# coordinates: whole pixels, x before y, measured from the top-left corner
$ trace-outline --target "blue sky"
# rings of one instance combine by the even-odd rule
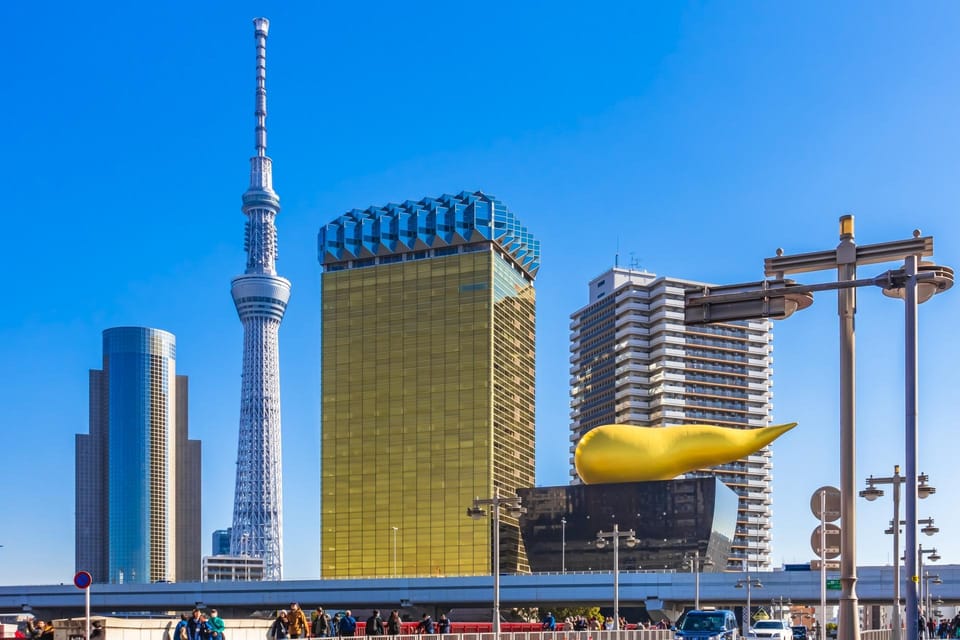
[[[0,584],[67,582],[73,576],[74,434],[87,432],[87,369],[100,367],[102,329],[139,324],[171,330],[178,339],[178,372],[191,377],[190,432],[204,444],[203,550],[209,552],[209,533],[230,523],[239,405],[241,330],[229,293],[230,279],[244,268],[241,203],[253,147],[254,43],[250,19],[263,14],[272,20],[268,57],[269,151],[281,200],[278,271],[294,285],[280,337],[283,416],[286,578],[315,577],[319,571],[319,275],[315,236],[320,225],[349,209],[479,188],[502,199],[542,242],[543,265],[537,280],[537,482],[547,486],[568,480],[568,315],[587,302],[587,281],[620,259],[658,274],[727,283],[761,279],[764,257],[833,248],[840,214],[854,213],[859,244],[909,238],[914,228],[935,236],[938,263],[960,264],[958,82],[960,4],[951,3],[608,3],[179,3],[18,3],[5,10],[7,59],[0,113],[4,122],[6,301],[0,320],[2,454],[0,469]],[[822,484],[838,484],[837,316],[832,294],[819,294],[814,307],[775,327],[775,421],[801,424],[774,445],[774,563],[809,561],[810,495]],[[960,516],[952,505],[960,485],[954,473],[953,405],[959,347],[949,320],[960,315],[960,292],[951,292],[921,306],[921,465],[939,491],[918,512],[935,518],[943,533],[923,543],[937,546],[946,562],[960,562]],[[874,290],[861,290],[858,309],[858,479],[887,474],[903,459],[903,307]],[[892,541],[881,533],[893,512],[889,498],[857,505],[859,563],[889,563]],[[881,265],[861,268],[863,277],[882,272]],[[809,283],[833,278],[827,273],[801,279]]]

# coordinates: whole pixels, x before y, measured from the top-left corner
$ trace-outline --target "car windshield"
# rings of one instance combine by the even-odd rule
[[[779,621],[759,621],[755,623],[754,628],[759,629],[784,629],[784,624]]]
[[[705,631],[714,632],[723,630],[723,626],[724,618],[723,614],[713,614],[695,613],[691,612],[685,618],[681,626],[681,631]]]

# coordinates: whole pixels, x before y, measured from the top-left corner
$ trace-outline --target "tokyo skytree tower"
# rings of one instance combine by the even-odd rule
[[[251,159],[250,184],[242,199],[242,210],[247,217],[245,240],[247,261],[245,273],[232,279],[231,293],[243,327],[244,337],[241,399],[234,507],[230,547],[232,555],[245,555],[264,559],[264,580],[282,579],[282,530],[281,419],[278,332],[290,294],[290,282],[276,274],[277,240],[274,221],[279,209],[279,198],[272,187],[272,161],[266,154],[266,119],[265,60],[269,21],[263,17],[254,20],[256,44],[256,106],[255,155]]]

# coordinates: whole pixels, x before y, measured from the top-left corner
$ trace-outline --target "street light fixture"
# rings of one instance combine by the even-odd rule
[[[948,290],[953,285],[953,269],[925,263],[920,267],[920,258],[933,255],[933,237],[921,237],[917,230],[912,239],[858,246],[854,241],[854,219],[851,214],[840,217],[840,242],[836,249],[787,256],[779,249],[776,256],[765,260],[764,274],[774,280],[689,291],[685,295],[685,323],[696,324],[765,318],[782,319],[812,303],[812,292],[837,290],[840,339],[840,485],[841,497],[841,587],[838,636],[844,640],[860,640],[860,630],[856,589],[856,493],[855,328],[855,287],[880,286],[891,295],[903,296],[905,303],[905,428],[907,493],[906,521],[907,573],[916,577],[916,500],[919,492],[916,481],[917,445],[917,300]],[[838,281],[811,285],[800,285],[785,279],[788,275],[836,268]],[[887,272],[878,277],[857,280],[856,266],[888,262],[903,259],[904,268]],[[916,628],[917,587],[911,586],[907,591],[907,628]]]
[[[735,588],[746,588],[747,603],[743,618],[743,629],[742,634],[745,638],[749,633],[750,629],[751,611],[752,606],[751,601],[751,588],[764,588],[759,579],[752,578],[748,575],[746,579],[740,579],[734,584]]]
[[[489,499],[475,498],[472,506],[466,508],[466,515],[474,519],[480,519],[488,515],[483,506],[488,506],[492,515],[493,589],[493,631],[495,638],[499,638],[500,634],[500,520],[501,508],[505,508],[508,514],[514,517],[518,517],[527,511],[521,505],[522,501],[519,496],[509,497],[500,497],[499,488],[495,488],[493,497]]]
[[[602,550],[609,544],[608,540],[612,541],[613,550],[614,608],[614,630],[620,631],[619,606],[619,554],[620,538],[624,538],[624,542],[628,548],[633,548],[638,544],[638,540],[633,529],[621,532],[617,524],[615,523],[611,532],[598,531],[597,538],[595,544],[597,548]]]
[[[934,535],[940,531],[939,527],[934,526],[934,518],[928,518],[924,519],[919,519],[917,523],[927,525],[920,529],[921,532],[928,536]],[[894,534],[894,528],[893,521],[890,521],[888,528],[883,532],[888,535]],[[905,525],[907,521],[903,520],[900,520],[899,525]]]
[[[893,535],[893,558],[898,559],[894,562],[893,575],[892,640],[900,640],[901,634],[900,589],[900,553],[899,526],[894,526],[894,522],[907,524],[899,519],[901,485],[906,482],[906,478],[900,474],[900,466],[895,464],[893,475],[889,477],[875,477],[871,475],[867,480],[867,487],[858,494],[871,502],[884,495],[884,491],[876,486],[890,484],[893,488],[893,511],[894,515],[891,527],[884,532]],[[917,478],[926,491],[917,493],[920,498],[926,498],[936,490],[928,484],[929,479],[926,474],[922,474]],[[927,526],[922,530],[930,536],[938,530],[933,525],[932,519],[928,519]]]
[[[918,520],[918,524],[925,524],[925,526],[919,530],[927,536],[931,536],[939,532],[939,528],[933,525],[933,518],[927,518],[925,523],[923,520]]]

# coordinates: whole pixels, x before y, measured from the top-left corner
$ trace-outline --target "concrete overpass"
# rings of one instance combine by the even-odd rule
[[[91,606],[95,613],[186,610],[196,605],[215,606],[234,618],[256,610],[272,610],[296,601],[311,608],[319,604],[326,608],[364,610],[401,608],[431,611],[461,608],[489,608],[493,599],[491,576],[390,578],[186,583],[92,585]],[[612,600],[612,572],[567,573],[502,575],[501,598],[503,609],[526,606],[608,606]],[[667,609],[682,609],[693,604],[695,576],[689,573],[620,572],[620,607],[625,608],[660,601]],[[47,617],[70,617],[82,614],[84,603],[83,593],[69,582],[60,585],[0,586],[0,611],[33,610]],[[761,604],[783,597],[795,604],[818,604],[820,599],[819,572],[778,571],[751,573],[763,583],[763,588],[752,590],[753,603]],[[725,606],[743,605],[747,594],[734,586],[737,580],[747,577],[745,573],[701,573],[701,604]],[[893,597],[892,567],[859,567],[857,591],[861,604],[885,604]],[[932,586],[932,593],[949,605],[960,604],[960,565],[925,566],[943,580],[943,584]],[[840,590],[827,590],[828,604],[837,604]]]

